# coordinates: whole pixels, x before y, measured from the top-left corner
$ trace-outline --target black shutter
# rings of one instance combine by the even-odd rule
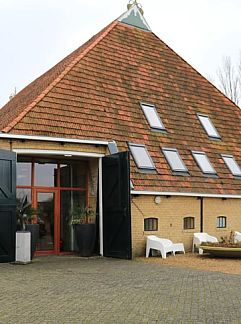
[[[15,260],[15,243],[16,221],[16,154],[12,152],[8,151],[0,150],[0,262],[10,262]]]
[[[104,256],[126,259],[132,259],[131,240],[131,223],[130,200],[130,173],[129,152],[122,152],[103,157],[103,240]]]

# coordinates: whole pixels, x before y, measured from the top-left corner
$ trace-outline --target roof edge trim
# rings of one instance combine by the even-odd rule
[[[7,132],[11,131],[14,126],[23,119],[30,110],[46,95],[52,90],[54,86],[60,82],[63,78],[80,60],[91,50],[104,38],[106,37],[111,30],[115,27],[118,22],[118,20],[114,20],[110,25],[95,41],[91,44],[75,59],[68,65],[67,66],[64,70],[51,84],[47,86],[45,90],[32,101],[14,120],[2,129],[2,132],[9,133]]]
[[[150,195],[169,196],[181,196],[190,197],[217,198],[224,198],[229,199],[227,198],[237,199],[241,199],[241,195],[237,195],[221,194],[214,194],[196,193],[178,192],[164,192],[146,191],[139,191],[131,190],[131,194],[134,195]]]
[[[108,145],[110,141],[91,140],[87,140],[74,138],[61,138],[57,137],[39,136],[26,135],[14,134],[4,134],[0,133],[0,139],[2,138],[9,139],[26,140],[41,141],[58,142],[84,144],[97,145],[101,145],[108,146]]]

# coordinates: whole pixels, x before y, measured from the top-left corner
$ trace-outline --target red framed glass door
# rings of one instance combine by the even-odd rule
[[[87,161],[62,159],[58,160],[46,156],[44,157],[18,156],[17,171],[17,197],[20,199],[26,199],[34,208],[39,209],[34,223],[39,223],[40,234],[39,241],[37,245],[37,254],[48,254],[73,253],[76,249],[73,227],[71,224],[71,212],[74,206],[89,206],[89,162]]]

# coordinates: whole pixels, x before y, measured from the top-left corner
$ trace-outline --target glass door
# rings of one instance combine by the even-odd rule
[[[56,220],[55,213],[56,215],[56,196],[55,192],[48,192],[36,191],[36,205],[38,212],[38,219],[37,221],[39,225],[39,238],[37,246],[37,251],[56,251],[58,247],[57,241]]]
[[[97,187],[97,182],[98,164],[96,164],[93,173],[91,182],[89,180],[89,161],[85,161],[62,159],[64,160],[58,160],[45,156],[40,157],[18,156],[17,173],[17,199],[25,198],[30,204],[38,210],[37,214],[32,223],[39,223],[39,239],[37,247],[38,254],[49,254],[70,253],[76,250],[73,227],[71,221],[73,208],[80,206],[85,206],[89,205],[89,196],[94,200],[96,195]],[[91,191],[89,195],[89,188],[91,183]]]
[[[61,190],[60,197],[60,243],[61,241],[60,247],[60,251],[63,252],[67,252],[74,251],[76,250],[73,227],[71,224],[71,214],[74,208],[78,206],[85,206],[86,204],[86,196],[85,192],[83,192],[76,190]]]

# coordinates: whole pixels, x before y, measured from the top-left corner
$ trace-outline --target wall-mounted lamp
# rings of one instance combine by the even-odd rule
[[[161,197],[159,196],[155,196],[154,201],[156,204],[160,204],[161,202]]]

